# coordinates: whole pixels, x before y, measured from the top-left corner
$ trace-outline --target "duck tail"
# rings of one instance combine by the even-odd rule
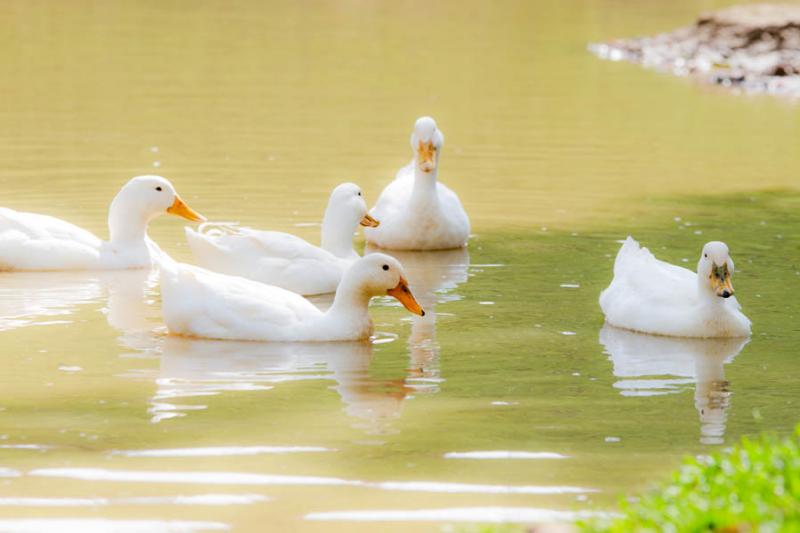
[[[219,222],[204,222],[198,226],[197,233],[210,236],[212,237],[219,236],[226,234],[235,234],[240,233],[241,229],[239,222],[225,222],[221,221]],[[187,231],[189,228],[187,225]]]
[[[648,251],[642,248],[638,241],[636,241],[633,237],[629,235],[622,244],[615,260],[614,269],[615,273],[617,273],[622,264],[627,260],[640,254],[642,250]]]

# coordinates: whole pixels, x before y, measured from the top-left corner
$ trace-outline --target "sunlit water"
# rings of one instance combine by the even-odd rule
[[[624,64],[600,62],[585,51],[587,42],[672,29],[693,19],[699,6],[687,1],[640,6],[616,2],[344,2],[273,3],[6,2],[1,6],[0,205],[62,216],[105,236],[105,210],[117,188],[132,175],[155,172],[168,176],[195,208],[212,218],[293,232],[314,240],[328,191],[342,180],[358,181],[370,201],[410,156],[407,137],[416,116],[434,114],[447,138],[439,177],[458,191],[471,215],[475,234],[467,251],[399,255],[429,316],[418,320],[388,299],[376,300],[372,309],[378,332],[373,343],[291,344],[216,342],[170,338],[161,325],[157,279],[146,273],[0,274],[0,531],[128,531],[305,530],[404,530],[459,522],[560,520],[613,508],[618,497],[659,480],[687,453],[706,453],[763,429],[787,434],[797,420],[798,325],[798,110],[783,101],[726,94]],[[750,342],[670,340],[605,329],[596,298],[610,279],[613,255],[630,232],[662,258],[691,268],[705,240],[724,239],[738,264],[734,285],[755,330]],[[153,222],[151,234],[169,253],[188,261],[180,220],[163,218]]]

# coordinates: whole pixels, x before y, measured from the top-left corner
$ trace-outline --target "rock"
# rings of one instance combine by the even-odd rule
[[[752,92],[768,92],[800,97],[800,5],[766,4],[751,4],[735,6],[700,15],[695,24],[656,36],[614,40],[610,42],[590,45],[589,49],[600,58],[617,61],[624,60],[641,64],[646,67],[669,71],[677,75],[692,75],[705,82]]]

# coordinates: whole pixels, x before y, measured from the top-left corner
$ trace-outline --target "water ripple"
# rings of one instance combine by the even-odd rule
[[[36,476],[75,479],[90,481],[110,481],[133,482],[244,485],[288,485],[311,486],[351,486],[396,491],[447,493],[511,494],[578,494],[596,492],[595,489],[567,486],[518,486],[420,481],[394,481],[376,482],[327,477],[280,475],[228,472],[199,472],[191,471],[177,472],[114,470],[95,468],[45,468],[31,471],[29,475]]]
[[[450,452],[443,454],[446,459],[565,459],[569,456],[551,452],[537,452],[515,451],[493,450],[495,451],[480,451],[458,452]]]
[[[138,450],[123,450],[113,451],[111,455],[119,455],[129,457],[207,457],[230,456],[239,456],[269,454],[303,453],[308,452],[326,452],[334,450],[328,448],[311,446],[232,446],[228,447],[206,447]]]
[[[537,508],[515,507],[464,507],[458,508],[399,510],[334,511],[310,513],[305,516],[305,520],[320,521],[425,521],[517,523],[566,522],[598,516],[601,513],[562,511]]]
[[[6,533],[40,533],[44,531],[57,531],[61,533],[107,533],[111,530],[115,533],[140,533],[144,531],[151,533],[190,533],[202,531],[217,531],[230,529],[229,525],[218,522],[182,521],[138,520],[81,519],[55,518],[53,519],[0,519],[0,530]]]

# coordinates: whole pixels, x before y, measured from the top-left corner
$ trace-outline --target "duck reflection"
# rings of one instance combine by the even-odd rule
[[[126,334],[153,330],[153,324],[151,320],[155,312],[147,295],[156,284],[157,274],[149,269],[85,272],[12,272],[0,273],[0,331],[32,325],[43,325],[69,321],[69,317],[81,306],[100,302],[107,295],[107,306],[102,309],[110,325]]]
[[[700,442],[706,444],[720,444],[724,442],[727,412],[731,402],[729,383],[725,378],[724,365],[730,362],[738,355],[749,340],[745,338],[715,339],[694,339],[645,335],[605,325],[600,332],[600,343],[605,346],[612,362],[614,376],[621,378],[615,385],[623,396],[654,396],[680,392],[687,385],[695,383],[695,404],[700,420]]]
[[[188,410],[206,409],[206,405],[175,405],[173,399],[216,395],[224,391],[268,390],[283,382],[303,380],[334,380],[337,384],[332,388],[337,391],[345,405],[345,412],[356,421],[355,426],[371,434],[389,433],[391,422],[400,416],[404,401],[411,390],[404,379],[374,379],[369,376],[369,368],[373,353],[373,345],[368,342],[298,343],[264,343],[232,341],[216,341],[169,336],[163,342],[157,394],[153,397],[151,409],[152,422],[157,423],[173,417],[184,416]]]
[[[470,260],[467,248],[435,251],[405,251],[385,250],[367,244],[365,254],[377,252],[385,253],[398,259],[403,266],[414,294],[426,312],[425,317],[413,316],[411,331],[408,341],[410,364],[409,372],[410,376],[409,383],[419,392],[438,392],[441,380],[439,365],[440,347],[436,340],[436,304],[459,300],[461,296],[452,290],[468,280]]]
[[[78,306],[97,300],[102,296],[102,289],[96,276],[87,277],[86,273],[66,272],[1,272],[0,277],[0,331],[9,330],[32,325],[42,325],[54,323],[65,323]]]
[[[132,269],[128,270],[101,272],[98,277],[101,288],[107,295],[107,305],[102,309],[110,326],[122,333],[118,340],[123,346],[137,351],[136,357],[149,353],[157,346],[158,340],[153,331],[160,323],[160,315],[158,307],[154,302],[156,289],[158,282],[158,272],[145,269]]]

